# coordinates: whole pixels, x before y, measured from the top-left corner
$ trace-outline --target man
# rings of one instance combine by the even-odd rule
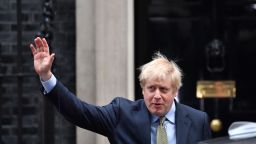
[[[67,120],[80,127],[100,134],[106,136],[111,144],[160,144],[161,141],[167,144],[195,144],[199,141],[210,138],[210,132],[207,114],[176,102],[175,97],[181,85],[181,79],[182,75],[181,71],[177,65],[159,53],[157,53],[155,58],[150,62],[141,67],[141,73],[139,77],[140,82],[144,99],[133,101],[118,97],[114,99],[111,103],[102,107],[89,104],[80,100],[59,82],[54,76],[51,71],[51,67],[54,59],[54,54],[50,54],[48,45],[45,39],[37,37],[34,41],[35,45],[31,44],[30,46],[34,59],[34,67],[42,82],[44,89],[44,95],[56,106],[59,111]]]

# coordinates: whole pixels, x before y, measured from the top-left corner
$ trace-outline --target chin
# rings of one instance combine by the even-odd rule
[[[151,114],[153,114],[157,116],[163,116],[165,114],[163,112],[155,111]]]
[[[162,113],[156,113],[158,114],[154,114],[159,117],[164,116],[164,114]]]

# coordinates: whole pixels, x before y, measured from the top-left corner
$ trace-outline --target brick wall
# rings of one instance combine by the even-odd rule
[[[14,144],[19,143],[18,138],[19,128],[18,130],[19,120],[21,120],[22,128],[20,130],[22,134],[22,144],[38,144],[42,143],[42,104],[43,98],[40,92],[40,83],[33,69],[33,64],[30,50],[28,46],[33,40],[40,30],[40,25],[43,20],[42,12],[43,0],[21,0],[22,6],[22,46],[17,48],[17,32],[18,28],[16,18],[16,0],[0,0],[0,127],[1,142],[5,144]],[[53,33],[53,37],[51,45],[53,50],[56,54],[55,69],[55,74],[59,80],[63,82],[71,91],[75,91],[75,0],[55,0],[54,5],[55,16],[54,18],[52,31]],[[55,127],[54,131],[56,144],[75,144],[75,127],[67,121],[55,111],[54,113],[55,121],[54,123]]]

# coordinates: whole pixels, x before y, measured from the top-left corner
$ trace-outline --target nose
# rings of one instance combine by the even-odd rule
[[[159,89],[156,89],[154,97],[156,99],[160,99],[161,97],[161,95]]]

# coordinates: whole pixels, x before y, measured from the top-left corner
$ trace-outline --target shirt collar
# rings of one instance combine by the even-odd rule
[[[171,108],[165,116],[167,118],[165,119],[169,121],[173,124],[175,124],[175,116],[176,106],[174,100],[171,107]],[[151,122],[154,123],[159,119],[159,117],[155,115],[152,115],[152,117]]]

